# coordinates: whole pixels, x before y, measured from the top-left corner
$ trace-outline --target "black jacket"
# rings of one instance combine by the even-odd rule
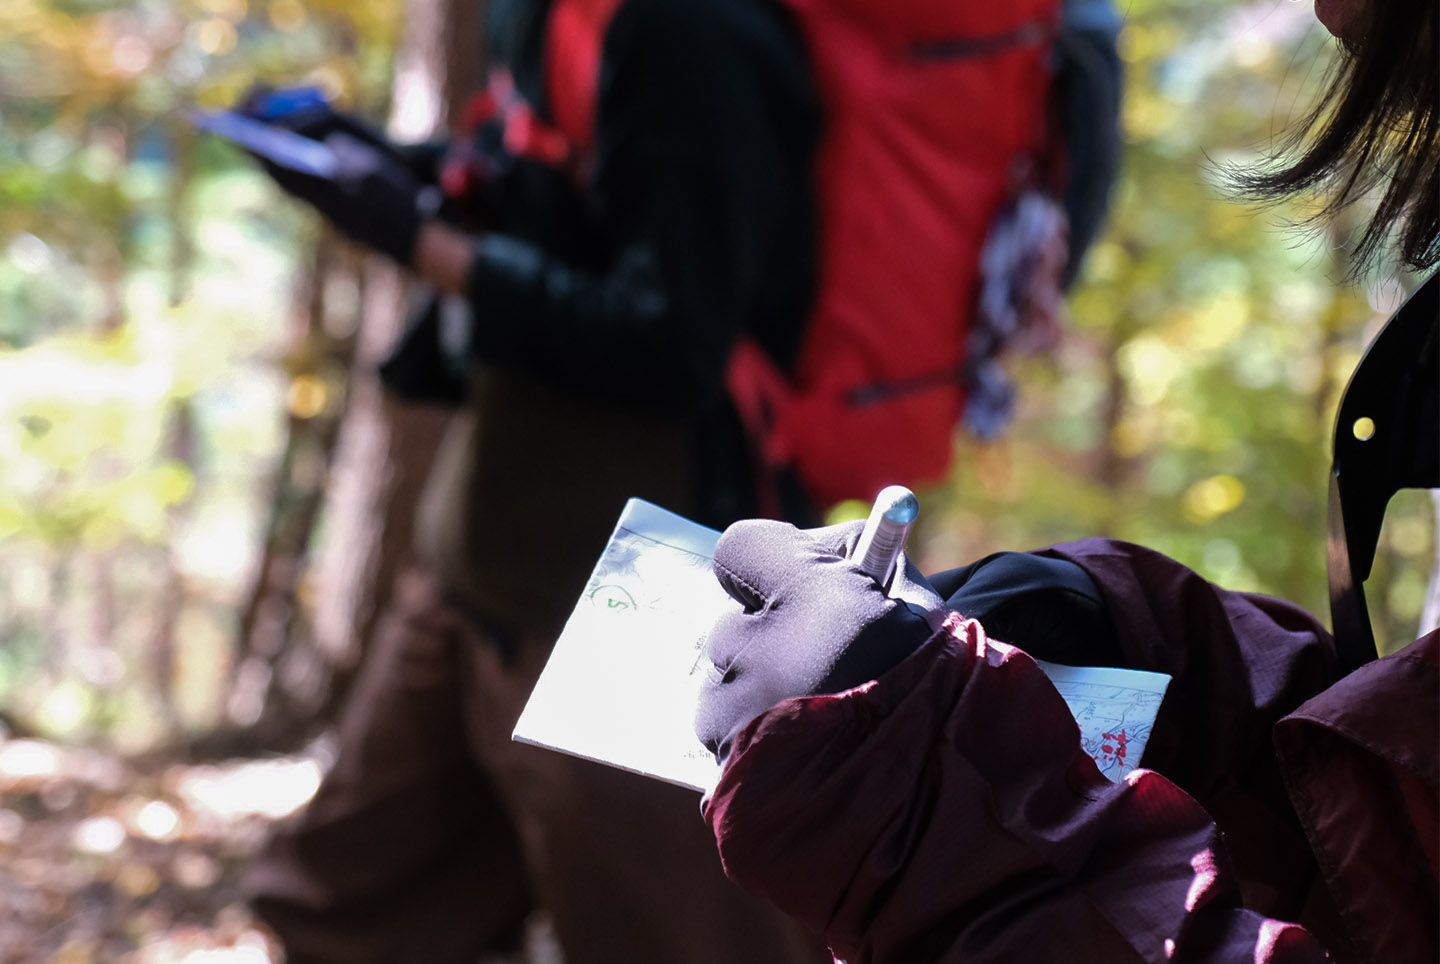
[[[767,0],[627,0],[614,15],[602,48],[594,155],[584,178],[525,159],[507,158],[491,187],[469,281],[468,400],[461,425],[432,477],[420,528],[421,554],[440,559],[441,576],[477,609],[514,624],[529,610],[572,604],[627,496],[645,497],[715,528],[760,512],[756,472],[722,382],[730,346],[746,331],[783,362],[794,357],[810,307],[816,267],[815,218],[811,174],[821,115],[800,36],[781,8]],[[542,46],[548,2],[492,3],[492,64],[505,64],[528,103],[546,117]],[[412,365],[416,342],[436,339],[434,311],[386,368],[393,387],[441,377]],[[815,524],[815,512],[796,487],[782,483],[782,510],[797,524]]]

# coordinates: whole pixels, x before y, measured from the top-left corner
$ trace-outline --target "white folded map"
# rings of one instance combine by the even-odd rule
[[[719,772],[714,758],[692,733],[696,699],[705,668],[705,637],[712,623],[733,603],[710,571],[718,532],[644,501],[629,500],[516,725],[513,738],[702,791],[712,785]],[[1163,674],[1111,668],[1072,667],[1040,662],[1080,723],[1082,744],[1110,779],[1119,780],[1139,761],[1169,678]]]

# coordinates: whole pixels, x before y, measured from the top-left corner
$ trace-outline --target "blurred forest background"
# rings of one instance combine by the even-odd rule
[[[314,83],[408,139],[442,130],[478,74],[479,5],[450,0],[8,0],[0,6],[0,866],[0,961],[267,961],[273,951],[233,898],[234,869],[267,825],[306,799],[324,764],[323,730],[351,679],[373,616],[408,542],[408,510],[444,415],[382,399],[369,372],[402,323],[406,280],[337,241],[235,149],[194,132],[186,110],[229,105],[254,84]],[[1323,617],[1326,477],[1334,406],[1363,348],[1413,278],[1374,277],[1343,287],[1343,227],[1317,235],[1292,226],[1313,212],[1303,203],[1262,213],[1225,200],[1221,166],[1253,162],[1323,81],[1334,49],[1304,1],[1126,0],[1122,49],[1127,68],[1125,165],[1110,223],[1073,295],[1068,336],[1058,352],[1013,363],[1022,388],[1020,419],[1005,439],[984,445],[962,440],[954,478],[928,493],[916,546],[927,569],[948,568],[990,552],[1101,533],[1152,545],[1228,586],[1286,595]],[[1437,548],[1431,496],[1410,492],[1393,504],[1368,592],[1378,637],[1391,650],[1414,638]]]

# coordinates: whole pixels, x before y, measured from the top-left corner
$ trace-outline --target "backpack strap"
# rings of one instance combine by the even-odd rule
[[[448,198],[460,200],[479,189],[494,176],[497,161],[479,145],[480,131],[488,125],[498,125],[501,144],[509,157],[528,159],[551,167],[564,168],[573,166],[575,153],[570,141],[563,132],[543,120],[520,95],[508,70],[498,66],[490,71],[485,87],[469,100],[462,115],[459,135],[452,140],[440,173],[440,186]]]
[[[554,0],[548,17],[544,49],[545,95],[548,114],[554,125],[569,141],[577,155],[588,155],[594,148],[599,79],[603,41],[610,24],[624,0]]]
[[[493,176],[494,159],[477,145],[478,132],[488,125],[496,125],[505,154],[569,172],[577,180],[583,179],[593,149],[601,54],[605,32],[623,0],[555,0],[546,20],[543,58],[545,113],[525,100],[509,71],[502,66],[490,70],[485,88],[469,100],[462,119],[460,136],[454,139],[441,173],[441,186],[448,198],[461,199]]]
[[[1330,485],[1327,554],[1332,621],[1340,667],[1346,674],[1378,656],[1362,584],[1370,575],[1385,511],[1392,496],[1401,488],[1434,488],[1440,485],[1440,343],[1436,340],[1440,319],[1440,274],[1432,275],[1388,321],[1366,351],[1347,386],[1337,414]]]
[[[753,337],[742,334],[733,347],[725,371],[726,388],[740,421],[750,453],[753,474],[752,487],[756,495],[758,512],[762,517],[782,519],[778,474],[787,470],[794,457],[783,435],[774,430],[778,414],[794,395],[791,382]]]
[[[1123,139],[1119,126],[1124,72],[1117,47],[1122,21],[1113,0],[1062,0],[1062,23],[1055,47],[1056,72],[1052,108],[1052,147],[1059,163],[1055,183],[1063,200],[1068,223],[1070,247],[1063,280],[1067,289],[1077,278],[1084,255],[1099,233],[1110,204],[1111,191],[1119,173]]]

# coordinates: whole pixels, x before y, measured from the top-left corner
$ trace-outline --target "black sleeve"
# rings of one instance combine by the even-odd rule
[[[493,232],[479,238],[468,289],[475,315],[475,349],[480,359],[579,393],[679,412],[710,410],[722,396],[724,362],[734,338],[751,319],[765,272],[789,256],[777,250],[799,193],[808,192],[810,156],[818,115],[798,36],[770,5],[734,0],[629,0],[617,14],[606,37],[600,86],[592,202],[605,254],[600,266],[588,270],[513,236]]]
[[[1021,552],[997,552],[963,567],[930,576],[928,580],[949,606],[968,618],[977,619],[991,637],[1019,647],[1035,657],[1067,665],[1124,666],[1116,631],[1102,595],[1086,570],[1068,560]]]

